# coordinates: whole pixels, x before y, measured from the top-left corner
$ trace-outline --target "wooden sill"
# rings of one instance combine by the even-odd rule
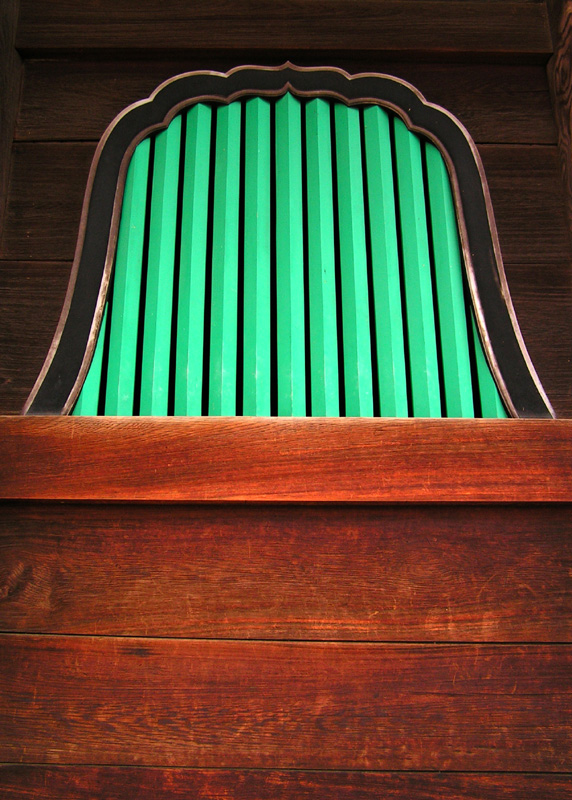
[[[572,502],[572,420],[436,420],[236,418],[140,418],[0,417],[0,499],[93,501],[416,502]]]

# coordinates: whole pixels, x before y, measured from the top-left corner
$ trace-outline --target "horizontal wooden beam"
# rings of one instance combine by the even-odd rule
[[[467,502],[572,501],[572,421],[480,420],[420,420],[292,418],[134,418],[4,417],[0,419],[0,497],[7,499],[210,501],[395,502]]]
[[[190,640],[0,635],[0,758],[2,762],[255,768],[459,770],[566,772],[572,769],[569,721],[572,710],[572,645],[438,645]]]
[[[189,3],[184,0],[166,0],[159,4],[152,0],[131,0],[117,4],[112,0],[89,0],[77,4],[62,0],[46,3],[42,0],[23,0],[16,46],[23,54],[59,53],[93,49],[131,51],[143,50],[190,51],[249,49],[259,51],[278,49],[285,51],[310,49],[314,52],[358,50],[391,53],[432,53],[446,57],[480,54],[546,60],[553,50],[546,4],[518,0],[498,2],[435,0],[408,2],[396,0],[275,0],[271,3],[260,0],[238,3],[227,0],[212,0],[202,3]]]
[[[477,797],[481,800],[506,800],[525,797],[529,800],[563,800],[570,786],[570,776],[526,773],[515,774],[467,773],[377,772],[258,770],[238,770],[89,766],[63,766],[0,765],[0,783],[6,800],[40,797],[44,800],[92,800],[96,795],[114,797],[136,797],[140,800],[151,800],[167,796],[173,800],[187,800],[191,797],[212,798],[233,797],[242,800],[375,800],[382,797],[386,800],[409,800],[416,797],[425,800],[457,800],[461,797]]]
[[[509,505],[378,505],[204,504],[36,503],[4,503],[0,517],[0,631],[51,633],[253,639],[467,642],[572,642],[572,508],[567,504]]]

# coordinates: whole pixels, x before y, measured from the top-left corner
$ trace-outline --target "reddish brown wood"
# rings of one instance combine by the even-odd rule
[[[270,50],[275,48],[288,49],[383,51],[393,53],[455,52],[467,55],[496,53],[514,57],[544,59],[552,52],[548,16],[544,4],[515,1],[496,3],[493,14],[490,3],[474,1],[427,0],[415,3],[391,0],[276,0],[271,4],[258,0],[239,4],[225,0],[212,0],[198,5],[180,0],[167,0],[159,5],[153,0],[129,0],[118,5],[110,0],[88,0],[80,4],[65,0],[45,4],[42,0],[23,0],[17,45],[25,53],[66,52],[89,48],[131,50],[153,49],[194,51],[205,48]]]
[[[168,797],[174,800],[220,800],[225,797],[243,800],[377,800],[460,800],[523,800],[562,800],[570,794],[571,779],[569,775],[528,774],[475,774],[289,771],[271,770],[195,770],[175,768],[164,769],[97,767],[37,767],[25,765],[0,766],[0,782],[5,800],[29,800],[40,796],[45,800],[90,800],[97,796],[113,800],[136,797],[140,800],[154,800],[158,797]]]
[[[0,497],[9,499],[126,500],[326,501],[429,502],[481,501],[572,501],[572,421],[482,420],[428,420],[249,418],[135,418],[3,417],[0,422]]]
[[[570,772],[572,765],[572,737],[569,722],[572,711],[572,646],[410,645],[165,640],[4,635],[0,636],[0,760],[13,762],[134,764],[164,766],[347,769],[402,769]]]
[[[19,414],[33,386],[49,348],[62,308],[70,272],[70,264],[54,262],[2,262],[0,269],[0,413]]]
[[[239,506],[5,505],[0,522],[0,631],[202,637],[420,641],[563,642],[572,641],[572,510],[570,506],[435,506],[362,507]]]
[[[24,90],[16,135],[19,140],[74,140],[99,139],[106,127],[121,110],[135,101],[147,97],[162,81],[181,73],[204,68],[226,71],[232,67],[253,61],[251,52],[229,56],[205,55],[166,61],[77,61],[71,69],[68,61],[26,61]],[[437,64],[421,64],[376,60],[375,70],[402,78],[412,83],[431,101],[441,105],[459,117],[478,143],[529,143],[556,144],[556,135],[545,69],[540,66]],[[372,70],[371,59],[339,57],[334,64],[353,74]],[[319,60],[315,54],[300,53],[296,61],[312,67]],[[280,65],[280,57],[265,58],[264,64]]]

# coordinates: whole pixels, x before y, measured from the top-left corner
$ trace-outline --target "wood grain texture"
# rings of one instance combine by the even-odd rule
[[[0,251],[0,257],[13,260],[69,260],[73,258],[85,186],[95,143],[24,143],[14,144],[12,186],[7,209],[5,230]],[[560,182],[557,146],[480,145],[479,149],[483,159],[492,198],[504,261],[508,263],[555,264],[572,259]]]
[[[471,502],[572,501],[572,421],[486,420],[410,420],[295,418],[142,418],[6,417],[0,420],[0,497],[9,499],[213,501],[446,502],[466,501]]]
[[[11,148],[20,98],[22,66],[20,57],[15,49],[15,43],[19,6],[19,0],[4,0],[0,8],[0,230],[2,227],[10,178],[11,164]]]
[[[129,797],[136,797],[140,800],[154,800],[158,797],[168,797],[174,800],[220,800],[225,797],[246,800],[370,800],[381,798],[388,800],[509,800],[564,800],[571,795],[571,776],[542,774],[477,774],[289,771],[279,770],[201,770],[176,768],[58,767],[18,765],[0,765],[0,784],[5,800],[29,800],[40,796],[45,800],[89,800],[101,796],[108,800],[124,800]]]
[[[70,272],[70,264],[58,262],[1,262],[0,270],[0,413],[20,413],[38,375],[50,345],[62,308]]]
[[[0,631],[212,638],[294,639],[400,641],[566,642],[572,640],[572,509],[568,506],[410,506],[368,507],[280,506],[34,505],[4,504],[0,521]]]
[[[214,69],[223,72],[233,67],[256,60],[256,54],[247,52],[224,56],[209,54],[166,61],[99,61],[89,60],[65,61],[26,60],[24,87],[16,134],[17,141],[99,139],[110,122],[126,106],[149,95],[161,82],[177,74],[194,70]],[[400,77],[416,86],[430,101],[441,105],[460,118],[476,141],[482,143],[518,143],[555,144],[557,140],[545,69],[540,66],[513,65],[412,63],[375,60],[375,71]],[[338,57],[333,64],[353,74],[372,70],[371,59]],[[300,53],[296,58],[302,65],[313,66],[320,59],[314,54]],[[280,65],[280,57],[265,58],[264,64]]]
[[[496,3],[491,14],[491,4],[470,0],[459,2],[428,0],[415,4],[401,0],[353,0],[277,0],[270,4],[257,0],[239,4],[223,0],[213,0],[197,5],[177,0],[167,0],[159,5],[153,0],[129,0],[118,5],[110,1],[89,0],[79,5],[69,0],[46,3],[41,0],[23,0],[16,46],[25,54],[63,52],[91,49],[132,51],[145,49],[194,51],[207,48],[298,49],[310,48],[315,51],[355,49],[394,53],[422,53],[430,51],[449,55],[453,47],[457,54],[497,54],[543,60],[552,52],[548,16],[544,4],[512,1]]]
[[[414,645],[380,645],[349,643],[290,643],[5,635],[0,636],[0,759],[10,762],[256,768],[490,770],[563,772],[572,769],[570,718],[572,711],[572,646]]]
[[[73,260],[83,199],[90,165],[95,149],[95,144],[89,143],[57,144],[43,143],[34,145],[15,144],[13,148],[13,164],[11,188],[7,206],[5,224],[0,247],[0,257],[10,260]]]
[[[531,146],[491,146],[479,146],[489,187],[500,240],[502,254],[505,263],[557,263],[562,260],[572,261],[572,253],[559,172],[559,156],[557,147]]]
[[[558,34],[555,38],[555,53],[548,66],[548,74],[553,100],[554,113],[558,134],[561,176],[564,189],[569,226],[572,231],[572,82],[572,2],[559,3],[560,21],[558,28]]]

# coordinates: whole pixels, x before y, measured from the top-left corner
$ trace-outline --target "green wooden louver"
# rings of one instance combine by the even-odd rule
[[[400,117],[378,105],[350,106],[324,98],[299,99],[288,93],[278,99],[253,97],[225,104],[198,103],[177,115],[164,130],[146,137],[135,149],[127,173],[114,269],[94,356],[73,413],[85,415],[165,415],[501,417],[507,416],[482,348],[469,298],[449,177],[442,155],[432,143],[409,130]]]

